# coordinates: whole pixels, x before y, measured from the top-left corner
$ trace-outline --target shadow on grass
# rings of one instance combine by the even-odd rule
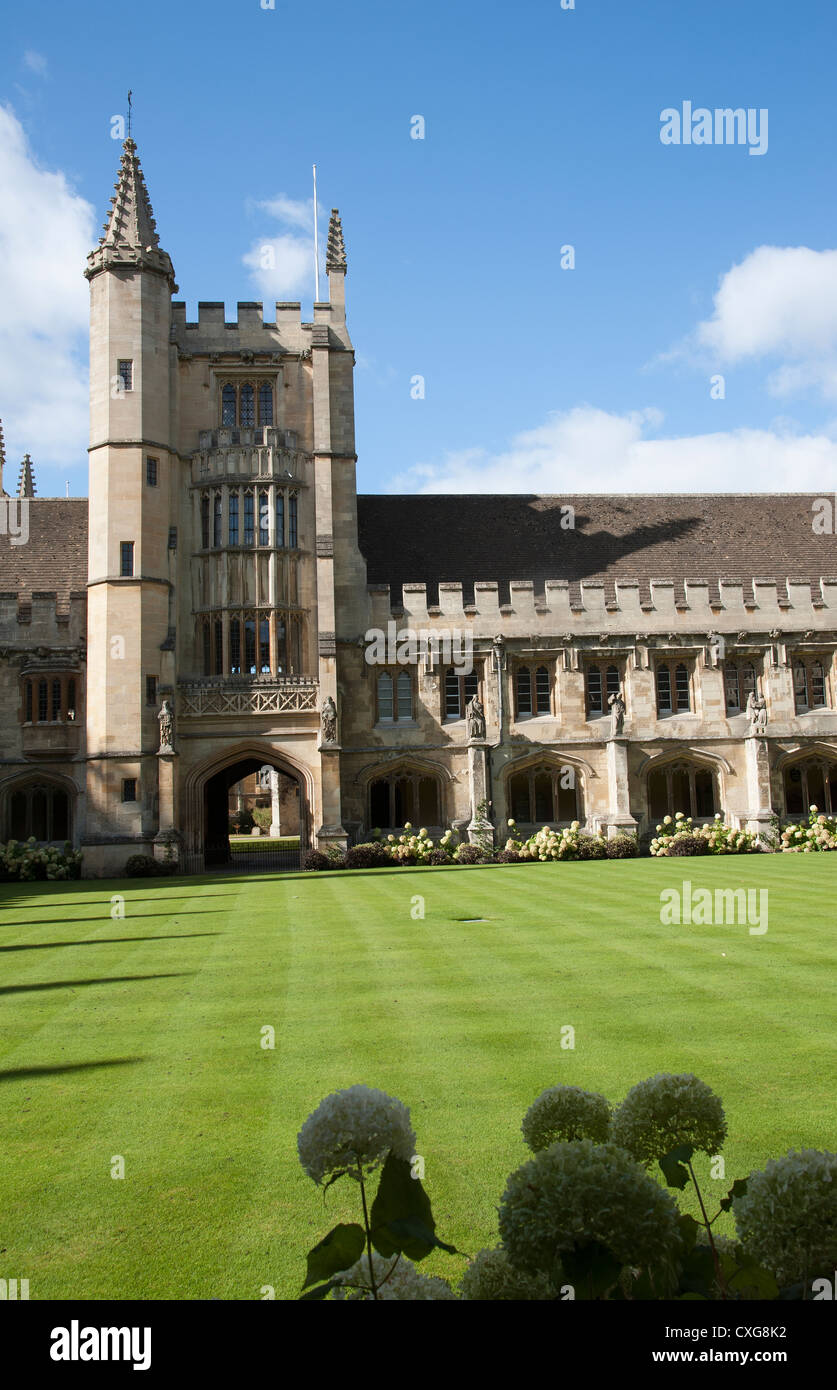
[[[183,909],[175,912],[143,913],[137,915],[143,922],[158,918],[163,918],[167,920],[187,915],[217,915],[219,909],[215,907],[207,909]],[[60,925],[60,919],[43,919],[27,918],[26,921],[14,923],[12,922],[0,923],[9,927],[26,927],[40,925]],[[101,922],[107,919],[109,913],[105,912],[95,916],[74,917],[66,923],[70,926],[85,922]]]
[[[167,972],[147,975],[77,979],[62,981],[14,985],[0,987],[0,995],[59,989],[70,989],[86,986],[104,985],[112,983],[137,982],[190,975],[196,972]]]
[[[0,953],[41,949],[50,949],[66,947],[129,943],[150,941],[187,939],[216,936],[224,933],[216,932],[195,932],[196,933],[161,934],[150,936],[141,936],[117,938],[107,938],[39,943],[27,943],[0,946]]]
[[[14,1069],[0,1070],[0,1082],[24,1079],[36,1079],[42,1076],[51,1076],[78,1071],[100,1068],[139,1064],[146,1059],[139,1057],[121,1058],[72,1064],[67,1064],[26,1067]]]

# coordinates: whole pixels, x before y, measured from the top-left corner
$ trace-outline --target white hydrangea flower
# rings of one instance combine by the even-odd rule
[[[385,1258],[373,1251],[372,1264],[379,1301],[403,1301],[458,1300],[457,1296],[442,1279],[421,1274],[414,1264],[402,1256]],[[334,1290],[334,1298],[350,1301],[374,1301],[370,1273],[368,1253],[364,1253],[352,1267],[333,1277],[341,1281],[341,1287]]]
[[[611,1108],[605,1096],[574,1086],[560,1085],[545,1090],[532,1104],[524,1117],[521,1128],[526,1145],[535,1153],[558,1141],[569,1141],[586,1138],[599,1142],[605,1141],[609,1135]]]
[[[837,1154],[804,1148],[768,1162],[763,1170],[750,1174],[746,1194],[733,1200],[733,1211],[739,1238],[751,1254],[774,1273],[779,1283],[783,1285],[831,1275],[837,1266]]]
[[[671,1196],[622,1149],[611,1143],[597,1145],[585,1139],[568,1143],[556,1143],[540,1153],[510,1176],[499,1207],[499,1227],[502,1244],[513,1264],[529,1274],[554,1274],[556,1260],[579,1241],[594,1240],[601,1242],[624,1264],[649,1269],[669,1288],[674,1284],[682,1243],[678,1225],[679,1211]]]
[[[552,1301],[556,1297],[548,1279],[542,1274],[531,1276],[513,1266],[501,1245],[493,1249],[483,1249],[473,1258],[465,1270],[460,1287],[460,1298],[465,1301]]]
[[[727,1125],[721,1100],[707,1085],[691,1074],[656,1074],[633,1087],[614,1113],[611,1125],[611,1139],[647,1167],[680,1145],[690,1144],[696,1149],[712,1155],[719,1153],[726,1137]]]
[[[399,1158],[410,1161],[416,1151],[416,1136],[411,1126],[409,1109],[398,1100],[379,1090],[362,1085],[356,1085],[327,1096],[305,1122],[298,1136],[298,1153],[303,1170],[318,1184],[326,1178],[346,1173],[358,1177],[358,1164],[362,1165],[364,1176],[383,1163],[391,1150]]]

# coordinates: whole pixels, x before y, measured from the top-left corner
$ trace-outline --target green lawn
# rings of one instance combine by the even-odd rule
[[[793,1146],[834,1147],[836,856],[818,855],[427,870],[2,886],[0,890],[1,1276],[30,1278],[30,1298],[258,1298],[264,1284],[291,1298],[301,1286],[305,1251],[339,1219],[356,1219],[355,1188],[343,1179],[323,1197],[298,1166],[295,1141],[300,1125],[325,1094],[358,1081],[382,1088],[410,1105],[441,1236],[468,1252],[495,1241],[495,1209],[508,1172],[528,1157],[519,1130],[522,1114],[542,1088],[562,1081],[620,1098],[633,1083],[657,1071],[693,1071],[722,1095],[730,1125],[726,1183],[706,1181],[717,1196],[737,1177]],[[696,886],[769,888],[769,931],[752,937],[745,926],[661,926],[659,892],[686,879]],[[425,1269],[457,1276],[463,1261],[434,1254]],[[125,895],[125,919],[111,918],[111,894]],[[259,1046],[265,1024],[276,1028],[275,1051]],[[560,1047],[563,1025],[575,1028],[575,1050]],[[426,899],[425,920],[411,917],[411,898]],[[125,1157],[125,1180],[110,1177],[115,1155]]]

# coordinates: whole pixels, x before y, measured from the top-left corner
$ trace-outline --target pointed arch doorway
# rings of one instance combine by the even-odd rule
[[[220,869],[231,872],[286,872],[301,868],[301,859],[310,842],[310,814],[305,775],[274,750],[249,747],[223,757],[194,778],[188,794],[195,865],[198,870]],[[293,805],[292,834],[250,836],[231,832],[235,817],[236,798],[231,796],[232,789],[242,782],[266,790],[267,795],[259,800],[271,802],[271,781],[277,789],[280,804]]]

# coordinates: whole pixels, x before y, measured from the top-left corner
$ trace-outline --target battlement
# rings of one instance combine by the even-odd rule
[[[487,634],[501,629],[512,636],[517,628],[543,633],[558,628],[584,635],[593,632],[646,629],[671,631],[748,629],[769,631],[780,627],[790,632],[802,628],[820,631],[837,629],[837,577],[803,578],[790,576],[784,581],[755,577],[748,581],[730,577],[673,579],[669,578],[598,580],[510,580],[506,586],[486,579],[467,586],[460,582],[443,582],[429,591],[426,583],[405,583],[395,591],[387,584],[368,585],[373,625],[384,626],[394,614],[405,624],[423,623],[449,625],[453,619]]]
[[[221,357],[250,352],[265,363],[264,353],[279,360],[282,354],[307,354],[314,341],[318,345],[349,346],[342,306],[327,302],[314,304],[314,322],[302,322],[300,301],[274,302],[274,319],[266,321],[264,303],[260,301],[238,301],[236,319],[228,320],[224,301],[199,301],[197,321],[187,321],[185,301],[172,301],[171,340],[183,355]],[[316,328],[325,327],[328,335],[324,343],[318,340]]]
[[[19,645],[24,649],[44,643],[57,642],[62,645],[83,643],[85,639],[87,599],[86,591],[70,591],[68,598],[60,595],[54,590],[31,591],[0,591],[0,644]]]

